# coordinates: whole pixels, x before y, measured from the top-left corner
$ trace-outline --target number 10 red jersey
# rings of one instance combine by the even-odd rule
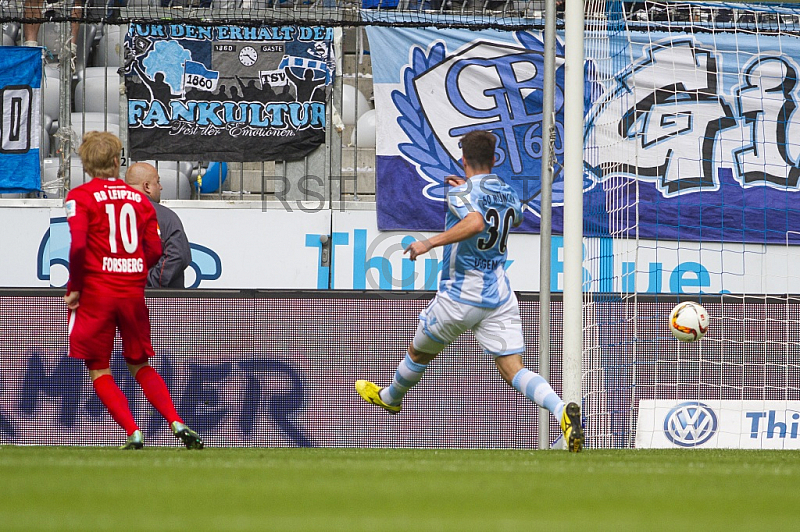
[[[156,263],[162,252],[161,242],[157,232],[157,222],[155,210],[147,196],[117,179],[94,178],[89,182],[74,189],[67,195],[65,205],[72,241],[70,251],[70,279],[67,286],[68,291],[79,291],[119,297],[143,296],[148,269]]]

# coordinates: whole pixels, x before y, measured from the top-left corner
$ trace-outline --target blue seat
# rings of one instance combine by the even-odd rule
[[[199,193],[213,193],[219,191],[227,178],[228,169],[226,162],[210,162],[207,169],[198,180]]]

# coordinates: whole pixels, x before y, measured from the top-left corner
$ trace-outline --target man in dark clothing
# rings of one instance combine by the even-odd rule
[[[191,249],[182,224],[179,217],[170,209],[160,204],[161,192],[162,188],[159,175],[155,167],[148,163],[139,162],[130,166],[126,173],[125,180],[128,185],[142,192],[148,196],[155,209],[157,217],[159,234],[162,242],[163,254],[157,264],[148,271],[147,288],[185,288],[184,281],[184,271],[191,262]]]

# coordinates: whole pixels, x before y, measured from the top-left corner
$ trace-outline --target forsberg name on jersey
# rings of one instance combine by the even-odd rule
[[[125,188],[116,188],[108,187],[108,193],[102,190],[93,192],[95,200],[98,202],[113,200],[127,200],[139,203],[142,201],[141,195],[136,191]]]
[[[105,256],[102,261],[102,270],[107,272],[120,273],[140,273],[144,271],[144,261],[140,258],[115,258]]]

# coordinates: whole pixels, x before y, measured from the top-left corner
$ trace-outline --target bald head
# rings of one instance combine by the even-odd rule
[[[144,193],[155,202],[160,202],[161,192],[162,188],[160,182],[160,178],[156,169],[153,165],[143,162],[138,162],[130,166],[127,170],[125,177],[125,182],[130,186]]]

